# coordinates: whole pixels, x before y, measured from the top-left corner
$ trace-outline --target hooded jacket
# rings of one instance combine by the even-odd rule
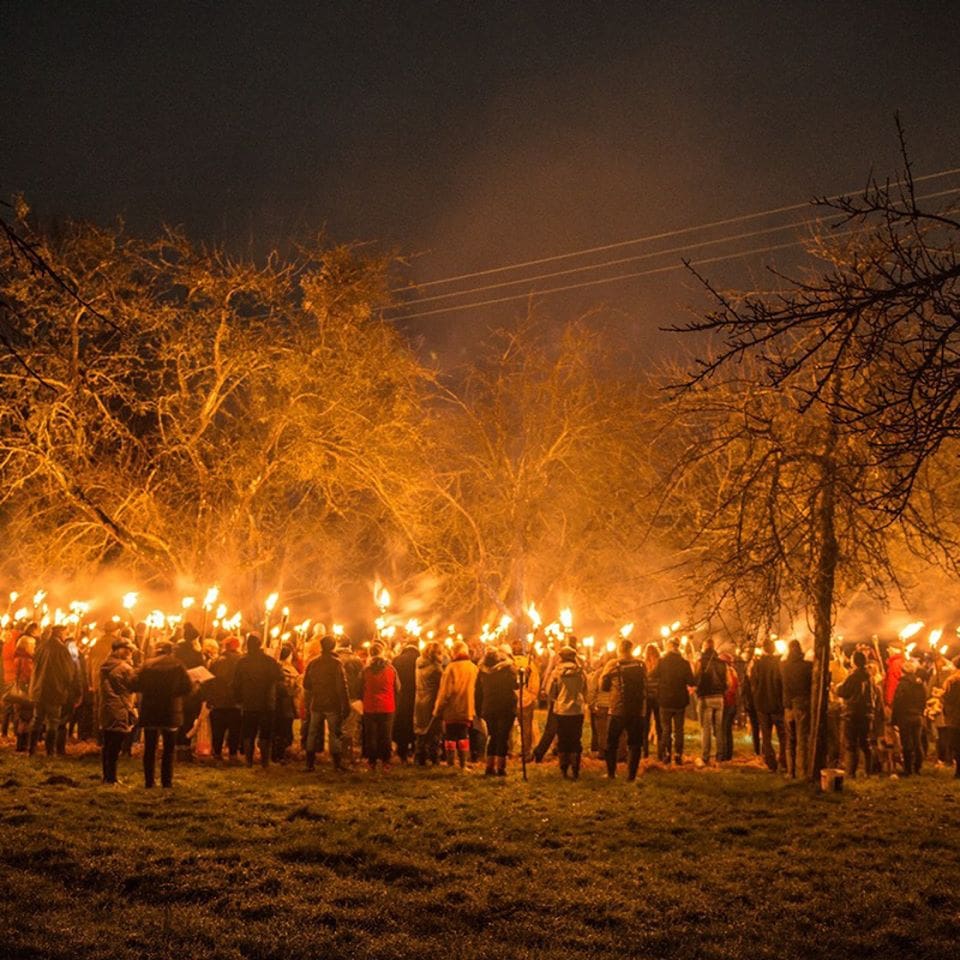
[[[485,719],[515,717],[517,708],[517,677],[512,660],[504,659],[489,665],[485,662],[477,672],[475,699],[476,714]]]
[[[233,682],[237,666],[241,657],[237,650],[228,649],[211,663],[209,670],[215,676],[205,684],[204,692],[210,709],[237,709],[238,704],[233,694]]]
[[[451,661],[443,672],[434,713],[446,723],[471,723],[475,715],[475,692],[477,669],[466,654]]]
[[[801,651],[790,649],[781,665],[782,693],[785,704],[791,704],[795,701],[799,701],[809,707],[812,685],[813,664],[806,660]]]
[[[695,677],[697,694],[701,698],[713,696],[723,696],[727,687],[727,671],[716,650],[711,647],[704,650],[700,657]]]
[[[100,667],[99,680],[99,722],[101,730],[127,733],[132,730],[137,720],[137,715],[133,685],[136,673],[131,662],[113,652]]]
[[[623,717],[629,720],[644,716],[646,705],[646,670],[643,662],[632,657],[628,657],[610,661],[605,667],[601,680],[601,687],[610,692],[609,715]]]
[[[336,653],[340,660],[344,670],[347,685],[348,697],[351,702],[361,700],[363,695],[363,673],[364,665],[362,661],[349,644],[345,642],[336,648]]]
[[[382,657],[373,657],[363,671],[363,709],[365,714],[382,714],[395,713],[397,700],[400,689],[399,677],[392,665]]]

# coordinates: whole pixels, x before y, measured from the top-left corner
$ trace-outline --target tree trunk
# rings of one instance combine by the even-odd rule
[[[827,434],[822,462],[822,485],[819,514],[817,518],[819,550],[814,582],[814,662],[810,712],[810,739],[806,774],[810,781],[816,783],[826,760],[828,737],[828,710],[830,675],[832,620],[834,601],[835,577],[839,551],[835,530],[837,470],[835,456],[838,438],[838,427],[831,421]]]

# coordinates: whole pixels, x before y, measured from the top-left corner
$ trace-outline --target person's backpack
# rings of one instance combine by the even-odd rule
[[[875,715],[879,699],[878,691],[870,677],[866,675],[854,689],[847,701],[851,715],[864,718],[871,718]]]

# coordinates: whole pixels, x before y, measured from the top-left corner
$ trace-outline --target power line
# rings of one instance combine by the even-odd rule
[[[682,235],[693,232],[731,225],[767,216],[809,208],[810,200],[770,209],[635,238],[568,252],[432,280],[391,290],[394,294],[412,289],[420,289],[493,274],[586,255]],[[960,173],[960,166],[912,178],[915,183]],[[836,194],[823,199],[828,202],[860,193],[860,189]],[[890,187],[905,185],[908,181],[902,179],[889,182]]]
[[[423,298],[392,306],[386,309],[399,309],[458,296],[592,270],[726,242],[731,242],[798,226],[804,226],[815,221],[803,220],[776,227],[743,233],[654,252],[520,279],[482,286],[466,290]],[[533,296],[544,295],[612,282],[654,275],[680,269],[685,264],[677,263],[661,267],[545,289],[527,291],[523,293],[411,314],[404,314],[385,318],[392,322],[418,318],[502,303]],[[804,237],[789,242],[690,261],[690,265],[701,265],[793,247],[804,242]],[[916,200],[926,200],[960,193],[960,187],[919,195]],[[834,232],[831,237],[840,237],[856,233],[856,229]]]
[[[805,239],[801,238],[792,241],[694,260],[683,263],[672,264],[643,271],[629,273],[540,290],[536,290],[472,303],[455,305],[403,316],[385,318],[390,322],[406,321],[440,314],[444,314],[522,299],[532,296],[541,296],[613,282],[661,274],[681,269],[687,266],[698,266],[785,249],[804,243]],[[832,234],[833,237],[841,237],[860,232],[857,227]]]

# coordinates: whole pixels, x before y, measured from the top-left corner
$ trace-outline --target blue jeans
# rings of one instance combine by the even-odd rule
[[[699,703],[699,717],[701,729],[701,742],[702,758],[705,764],[710,761],[711,748],[714,743],[719,750],[720,742],[720,732],[723,709],[723,695],[714,695],[700,698]]]

